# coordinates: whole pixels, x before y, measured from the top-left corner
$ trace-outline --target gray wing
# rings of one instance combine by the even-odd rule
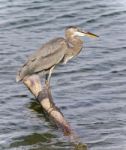
[[[62,61],[63,58],[66,52],[67,48],[67,44],[64,38],[58,38],[53,40],[52,40],[49,42],[43,45],[41,48],[28,58],[28,60],[23,66],[18,73],[17,77],[16,78],[17,81],[19,81],[21,80],[26,76],[38,73],[39,72],[50,69],[53,66],[57,64],[61,61]]]

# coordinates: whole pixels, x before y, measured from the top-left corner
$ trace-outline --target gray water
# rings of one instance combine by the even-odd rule
[[[55,102],[69,122],[80,138],[80,141],[87,144],[90,150],[126,150],[126,0],[71,0],[67,1],[49,0],[0,0],[0,150],[6,149],[13,150],[68,150],[73,149],[72,143],[47,120],[41,110],[40,106],[36,102],[34,98],[24,85],[16,83],[15,80],[16,72],[30,54],[44,43],[54,37],[63,36],[65,27],[71,25],[76,25],[88,31],[98,34],[101,38],[97,39],[83,38],[85,41],[84,47],[82,51],[76,59],[71,60],[68,64],[57,67],[53,75],[51,84],[53,95]]]

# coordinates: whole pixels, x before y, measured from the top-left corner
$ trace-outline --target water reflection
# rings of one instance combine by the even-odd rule
[[[36,133],[33,133],[33,134],[25,136],[24,136],[17,138],[13,139],[15,142],[11,144],[11,147],[20,146],[29,145],[33,145],[37,143],[46,143],[44,142],[49,143],[50,143],[52,138],[56,138],[54,137],[56,136],[50,133],[44,133],[40,134]]]
[[[33,148],[36,143],[39,147],[40,144],[42,149],[43,148],[43,150],[45,149],[43,147],[47,147],[45,146],[48,145],[50,143],[51,143],[53,137],[53,140],[56,136],[50,133],[40,133],[42,134],[36,133],[32,133],[32,134],[24,136],[22,136],[14,139],[12,140],[15,141],[10,144],[10,148],[15,148],[15,147],[17,148],[25,146],[31,146],[31,148],[33,144]],[[37,149],[36,150],[39,148],[37,146]]]
[[[42,134],[37,133],[33,133],[29,135],[25,136],[23,136],[13,139],[13,141],[10,145],[10,149],[13,148],[20,149],[22,146],[22,148],[24,147],[28,147],[26,146],[30,147],[30,150],[40,150],[38,149],[45,150],[62,150],[64,146],[64,149],[67,150],[67,146],[71,147],[71,149],[78,150],[88,150],[87,145],[85,144],[81,144],[83,143],[76,144],[72,143],[68,145],[68,143],[58,141],[55,143],[54,140],[56,137],[57,136],[53,134],[46,132],[48,133],[40,133]],[[54,144],[56,145],[54,147],[53,144]],[[68,150],[70,149],[69,147]]]
[[[31,99],[31,101],[28,105],[28,108],[35,111],[40,114],[43,114],[44,112],[40,104],[38,104],[40,103],[35,100],[37,99]]]

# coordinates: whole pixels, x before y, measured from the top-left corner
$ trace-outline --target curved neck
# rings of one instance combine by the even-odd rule
[[[83,41],[78,37],[69,37],[67,38],[68,44],[69,46],[72,51],[72,52],[75,57],[78,53],[79,55],[79,53],[81,50],[83,46]]]

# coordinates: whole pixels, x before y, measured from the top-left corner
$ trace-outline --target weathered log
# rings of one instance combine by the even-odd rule
[[[36,98],[40,103],[45,112],[48,113],[49,117],[51,117],[55,123],[59,128],[63,130],[64,135],[71,135],[69,136],[73,135],[73,132],[69,124],[65,119],[63,115],[60,111],[58,107],[56,107],[53,101],[50,88],[48,85],[46,85],[42,87],[40,80],[38,76],[34,75],[24,79],[23,82],[26,86]]]
[[[58,127],[63,131],[64,135],[68,136],[69,137],[71,142],[73,142],[75,149],[76,150],[87,150],[87,145],[80,143],[80,141],[76,134],[73,131],[69,124],[66,120],[61,112],[57,106],[56,108],[55,102],[54,104],[53,99],[51,93],[50,87],[47,85],[46,85],[42,87],[41,82],[38,76],[36,75],[34,75],[24,79],[23,82],[25,85],[35,97],[39,102],[44,110],[48,115],[54,122],[57,127]]]

